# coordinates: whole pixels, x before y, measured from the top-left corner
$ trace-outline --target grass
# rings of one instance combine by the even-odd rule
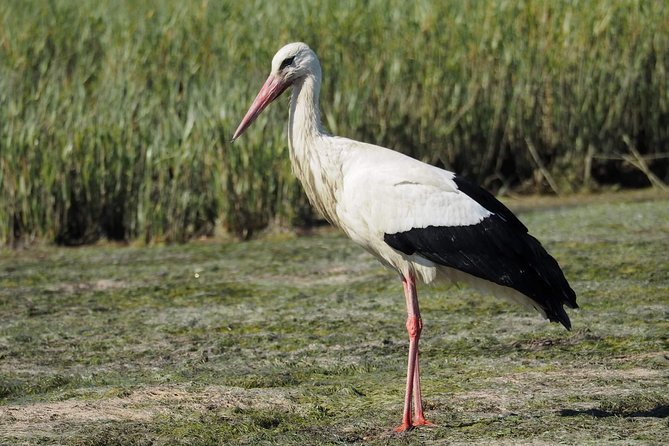
[[[647,177],[623,159],[637,153],[661,181],[669,181],[666,147],[669,140],[669,7],[665,1],[554,1],[498,0],[489,2],[372,0],[364,2],[330,0],[261,2],[152,0],[144,1],[7,0],[0,3],[0,238],[8,246],[40,239],[66,244],[83,244],[100,240],[182,241],[224,230],[245,238],[272,223],[299,224],[315,219],[290,172],[284,131],[287,114],[285,99],[270,109],[236,145],[229,144],[230,137],[266,76],[272,54],[285,42],[306,40],[321,57],[325,75],[322,96],[324,122],[331,132],[387,146],[473,177],[489,188],[541,191],[553,188],[563,193],[607,185],[648,185]]]
[[[424,394],[428,416],[438,426],[398,435],[391,432],[401,414],[407,345],[401,288],[396,277],[340,234],[326,230],[305,238],[286,234],[244,243],[195,242],[187,245],[140,247],[105,244],[77,249],[42,246],[0,254],[0,443],[8,446],[30,444],[103,445],[340,444],[663,444],[669,434],[667,383],[669,315],[668,196],[652,192],[564,203],[551,201],[528,209],[526,202],[511,202],[513,207],[524,208],[521,218],[559,260],[577,293],[582,310],[571,312],[574,329],[571,333],[519,308],[463,288],[440,285],[419,288],[425,329],[421,343]]]

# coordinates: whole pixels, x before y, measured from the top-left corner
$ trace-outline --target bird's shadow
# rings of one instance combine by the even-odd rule
[[[653,408],[646,410],[633,411],[607,410],[597,408],[585,409],[564,409],[560,411],[560,415],[565,417],[576,416],[581,416],[585,415],[597,418],[616,417],[634,418],[637,417],[669,418],[669,405],[665,404],[660,404]]]

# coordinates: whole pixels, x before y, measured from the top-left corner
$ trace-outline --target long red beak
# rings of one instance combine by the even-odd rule
[[[267,79],[232,137],[233,142],[249,127],[267,106],[285,91],[290,84],[272,73]]]

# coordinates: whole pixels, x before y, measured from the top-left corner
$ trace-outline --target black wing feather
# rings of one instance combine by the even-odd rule
[[[391,234],[384,234],[384,240],[391,247],[408,255],[416,253],[438,264],[451,267],[500,285],[513,288],[532,299],[544,309],[549,320],[562,323],[569,330],[572,324],[562,305],[577,309],[575,293],[569,285],[557,262],[528,231],[512,212],[485,190],[456,176],[456,183],[461,191],[471,197],[492,213],[477,224],[465,226],[413,228],[407,231]]]

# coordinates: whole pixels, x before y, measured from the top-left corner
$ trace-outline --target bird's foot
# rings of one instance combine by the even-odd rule
[[[419,426],[433,427],[437,426],[435,424],[427,420],[423,417],[420,417],[413,420],[413,422],[404,422],[400,425],[393,429],[395,432],[400,433],[404,432],[409,431]]]
[[[399,433],[403,432],[407,432],[414,429],[416,427],[421,426],[430,427],[434,427],[437,425],[429,421],[428,422],[425,418],[421,417],[413,420],[413,422],[411,423],[404,422],[395,428],[395,432]]]
[[[413,426],[423,426],[432,427],[436,426],[435,424],[427,420],[423,417],[420,417],[413,420]]]
[[[413,425],[411,423],[407,422],[403,422],[400,426],[398,426],[393,430],[397,433],[400,433],[408,431],[412,429],[413,429]]]

